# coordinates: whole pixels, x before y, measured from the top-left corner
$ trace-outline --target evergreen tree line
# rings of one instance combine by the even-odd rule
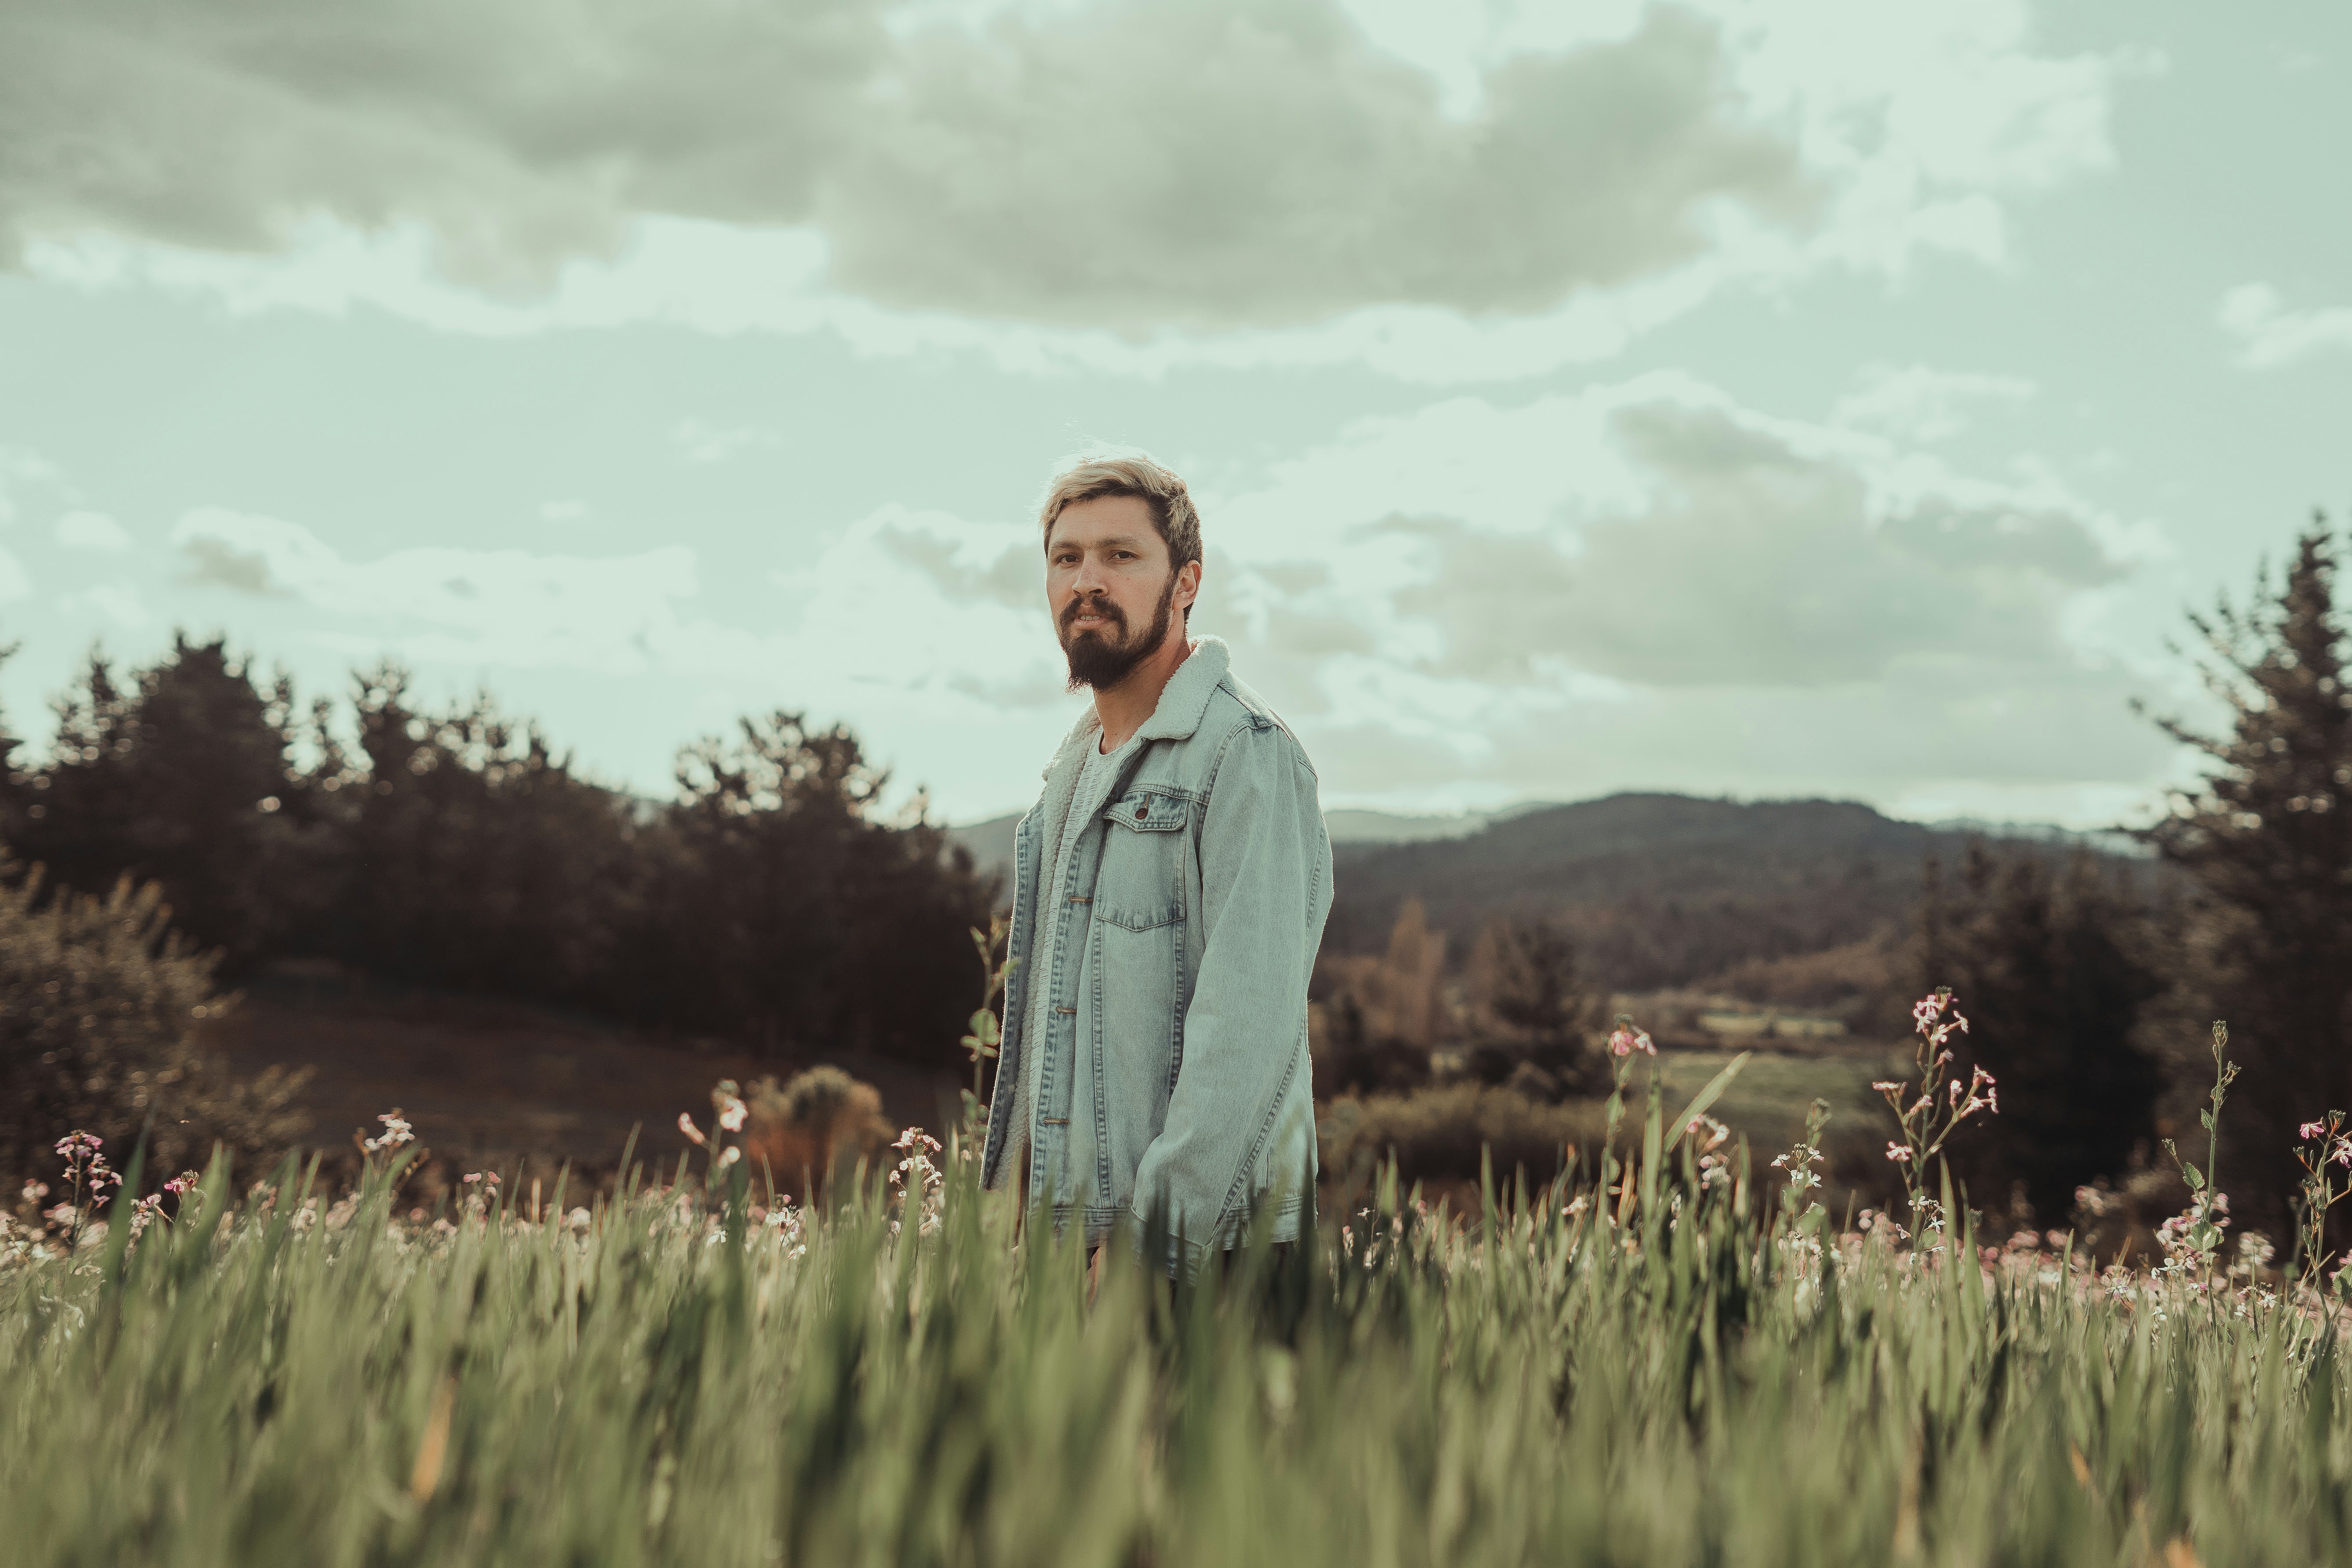
[[[355,676],[350,702],[300,705],[288,678],[263,682],[225,644],[179,637],[165,658],[122,676],[100,657],[57,702],[58,739],[44,757],[7,742],[0,828],[18,875],[37,862],[52,888],[102,894],[122,878],[159,884],[178,931],[217,955],[221,980],[236,984],[280,960],[327,959],[383,982],[533,999],[667,1032],[722,1039],[781,1058],[809,1051],[873,1050],[946,1065],[968,1004],[969,927],[986,924],[992,891],[916,805],[894,822],[876,811],[886,780],[845,728],[816,729],[793,711],[742,720],[732,737],[702,739],[679,752],[674,797],[652,802],[585,778],[533,725],[503,716],[488,698],[440,709],[418,700],[404,670],[388,664]]]
[[[2133,876],[2081,853],[2070,860],[1974,846],[1949,869],[1934,861],[1902,965],[1917,989],[1951,985],[1972,1023],[1961,1054],[1999,1077],[2001,1111],[1955,1142],[1955,1168],[1986,1207],[2018,1196],[2045,1226],[2069,1215],[2076,1188],[2101,1177],[2161,1194],[2170,1208],[2187,1201],[2162,1151],[2168,1138],[2193,1157],[2204,1145],[2197,1113],[2212,1079],[2211,1029],[2225,1020],[2231,1058],[2242,1068],[2221,1120],[2221,1181],[2242,1220],[2283,1236],[2297,1201],[2299,1128],[2333,1110],[2352,1110],[2352,693],[2345,689],[2348,628],[2336,593],[2343,546],[2322,517],[2302,533],[2283,573],[2261,572],[2251,595],[2189,616],[2189,646],[2221,721],[2210,727],[2157,714],[2152,721],[2203,759],[2199,781],[2171,793],[2158,819],[2138,835],[2156,858],[2156,876]]]

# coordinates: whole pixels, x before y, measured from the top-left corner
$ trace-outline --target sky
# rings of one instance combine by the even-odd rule
[[[38,749],[50,700],[96,651],[130,668],[215,634],[319,696],[388,658],[444,700],[488,690],[609,783],[660,794],[679,745],[775,708],[843,723],[949,822],[1023,810],[1076,713],[1044,606],[1034,502],[1056,467],[1087,451],[1145,449],[1185,476],[1203,515],[1207,576],[1195,616],[1307,746],[1327,805],[1439,813],[1635,789],[1864,800],[1895,815],[2099,825],[2141,820],[2189,763],[2132,705],[2210,718],[2178,641],[2187,609],[2248,591],[2320,509],[2352,502],[2351,9],[2302,4],[1551,0],[547,0],[324,9],[295,0],[131,0],[101,7],[0,0],[0,715]]]

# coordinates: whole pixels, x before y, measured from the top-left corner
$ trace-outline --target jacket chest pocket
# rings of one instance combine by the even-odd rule
[[[1181,862],[1191,804],[1182,798],[1138,788],[1106,806],[1101,814],[1106,823],[1102,860],[1097,881],[1093,915],[1098,921],[1133,931],[1150,931],[1181,920]]]

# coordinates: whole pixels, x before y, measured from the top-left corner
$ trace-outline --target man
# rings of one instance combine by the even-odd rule
[[[1078,463],[1053,481],[1040,511],[1046,597],[1074,689],[1091,688],[1094,700],[1045,771],[1044,794],[1016,829],[1011,955],[1000,1063],[982,1163],[982,1186],[1024,1185],[1031,1215],[1081,1225],[1089,1247],[1129,1221],[1147,1234],[1157,1218],[1187,1269],[1236,1242],[1254,1215],[1271,1207],[1274,1241],[1295,1239],[1316,1155],[1307,1028],[1307,985],[1331,898],[1331,861],[1312,767],[1298,742],[1262,700],[1234,678],[1222,640],[1187,636],[1203,571],[1199,519],[1182,480],[1148,458],[1103,458]]]

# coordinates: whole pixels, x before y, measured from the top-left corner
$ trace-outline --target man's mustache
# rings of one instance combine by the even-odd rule
[[[1116,605],[1105,598],[1079,598],[1072,601],[1061,613],[1059,620],[1066,631],[1079,615],[1088,611],[1109,621],[1123,634],[1127,629],[1127,620],[1123,613]]]

